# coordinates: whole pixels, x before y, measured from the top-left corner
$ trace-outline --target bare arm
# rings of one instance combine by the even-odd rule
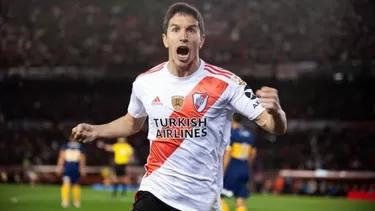
[[[58,160],[57,164],[56,171],[57,174],[61,174],[63,169],[64,159],[64,152],[62,151],[60,151]]]
[[[114,151],[113,146],[114,145],[108,144],[107,143],[104,147],[104,150],[109,152],[113,152]]]
[[[146,117],[139,118],[135,118],[129,114],[126,114],[126,115],[111,122],[106,124],[100,125],[96,125],[94,126],[94,130],[98,132],[98,137],[96,138],[109,138],[126,137],[134,134],[140,131],[145,121]]]
[[[81,155],[80,164],[80,172],[82,176],[85,176],[86,174],[86,157],[85,155]]]
[[[97,146],[99,149],[103,149],[108,152],[113,152],[114,150],[114,145],[110,144],[105,144],[103,141],[99,141],[97,142]]]
[[[136,133],[140,131],[145,121],[146,117],[139,118],[135,118],[129,114],[128,114],[111,122],[106,124],[98,125],[93,125],[82,123],[73,128],[72,131],[73,138],[76,140],[85,142],[94,140],[100,138],[107,139],[112,138],[116,138],[120,137],[129,136]]]
[[[277,89],[269,87],[262,87],[261,89],[257,90],[255,96],[250,88],[246,85],[247,86],[234,86],[233,96],[230,101],[230,108],[239,113],[245,116],[249,119],[253,120],[261,127],[267,131],[271,133],[278,134],[285,134],[287,126],[287,122],[285,113],[282,109],[280,103]]]
[[[277,89],[269,87],[263,87],[259,90],[257,90],[256,94],[259,98],[261,104],[266,110],[261,113],[254,121],[261,127],[271,133],[281,135],[285,133],[287,129],[287,121],[285,112],[282,109],[280,103]]]
[[[256,155],[257,151],[256,148],[251,148],[250,151],[248,159],[248,164],[249,168],[251,168],[254,162]]]
[[[278,134],[281,135],[285,133],[287,129],[287,122],[285,112],[281,110],[278,112],[274,112],[270,113],[266,110],[265,109],[255,120],[256,124],[258,125],[267,131],[274,134]]]

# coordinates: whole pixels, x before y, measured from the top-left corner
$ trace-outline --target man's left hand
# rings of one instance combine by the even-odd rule
[[[271,114],[276,114],[280,112],[282,110],[279,102],[278,91],[277,89],[265,86],[260,89],[256,91],[256,95],[259,99],[262,106]]]

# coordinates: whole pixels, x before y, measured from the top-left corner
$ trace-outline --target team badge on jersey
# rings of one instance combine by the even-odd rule
[[[180,111],[183,106],[184,101],[184,97],[182,96],[172,96],[171,98],[171,102],[173,107],[175,111]]]
[[[244,93],[246,97],[250,98],[253,102],[253,108],[256,108],[259,104],[260,106],[260,103],[259,98],[258,100],[256,96],[247,84],[244,89]],[[255,103],[254,101],[255,99]]]
[[[230,78],[237,83],[239,85],[246,85],[246,82],[244,81],[239,77],[233,74],[234,75]]]
[[[206,107],[209,95],[205,93],[194,93],[193,96],[193,101],[194,107],[198,112],[202,112]]]

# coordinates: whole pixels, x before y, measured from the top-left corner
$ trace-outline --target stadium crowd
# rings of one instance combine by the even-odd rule
[[[125,1],[73,0],[61,1],[31,0],[26,2],[21,0],[4,0],[1,5],[0,30],[1,38],[0,49],[1,55],[0,60],[1,68],[18,65],[33,66],[47,65],[54,66],[90,66],[106,68],[146,68],[166,59],[161,41],[162,21],[165,10],[174,0],[150,1]],[[355,59],[371,60],[374,53],[374,15],[371,1],[361,0],[355,2],[334,0],[329,1],[319,0],[314,1],[300,0],[275,1],[269,0],[236,1],[220,0],[210,1],[187,0],[202,11],[206,21],[205,26],[208,39],[202,52],[203,58],[216,64],[272,63],[311,60],[324,64],[332,62],[343,62]]]
[[[55,122],[74,120],[87,120],[91,122],[98,123],[104,122],[117,117],[126,112],[132,85],[133,78],[113,80],[109,79],[96,81],[74,80],[65,79],[59,80],[40,80],[36,81],[17,79],[17,77],[5,78],[1,85],[2,92],[1,99],[1,111],[4,117],[9,120],[26,118],[51,120]],[[346,81],[336,82],[330,78],[326,79],[302,79],[291,81],[286,81],[268,80],[249,78],[244,78],[252,89],[256,90],[265,85],[278,88],[280,93],[280,99],[285,110],[289,118],[298,119],[328,119],[345,121],[354,120],[371,120],[375,118],[375,99],[370,97],[375,87],[371,80],[358,80],[351,82]]]
[[[254,166],[255,170],[284,169],[314,170],[318,168],[337,170],[374,170],[375,163],[373,157],[375,147],[374,142],[375,134],[373,130],[355,129],[345,129],[337,131],[326,128],[322,130],[309,130],[298,132],[290,132],[284,137],[278,137],[274,144],[274,138],[261,133],[257,136],[258,155]],[[66,143],[67,137],[65,132],[54,128],[47,130],[27,130],[23,129],[2,131],[0,133],[1,140],[0,147],[0,165],[21,165],[24,161],[30,162],[34,165],[55,165],[57,161],[57,157],[61,144]],[[136,164],[141,165],[145,164],[149,151],[149,142],[146,137],[148,135],[144,132],[130,138],[130,144],[135,148]],[[88,165],[106,165],[110,163],[110,155],[97,149],[95,144],[85,144],[88,154]],[[318,146],[317,155],[311,145],[312,140],[316,142]]]
[[[281,81],[265,80],[255,80],[250,78],[246,80],[254,90],[264,85],[270,85],[279,88],[281,101],[289,119],[298,119],[314,121],[335,121],[346,124],[344,128],[337,128],[334,124],[327,128],[316,129],[308,128],[288,132],[285,136],[276,137],[277,141],[272,141],[267,134],[257,130],[258,136],[257,144],[260,149],[257,165],[261,168],[281,168],[287,166],[294,169],[313,169],[317,168],[336,169],[373,169],[375,164],[371,156],[374,152],[374,135],[375,99],[366,97],[370,95],[369,91],[374,90],[374,85],[364,81],[338,83],[332,80],[322,79],[318,83],[314,80]],[[0,100],[0,110],[2,125],[2,150],[0,162],[9,163],[20,163],[23,156],[33,158],[34,162],[45,164],[52,164],[56,162],[56,151],[61,143],[66,140],[65,133],[69,133],[70,126],[82,121],[96,123],[102,123],[126,114],[132,79],[91,81],[77,80],[30,81],[14,78],[7,78],[1,85],[2,94]],[[135,146],[139,164],[144,164],[147,156],[149,144],[144,133],[130,139]],[[93,165],[107,163],[106,153],[94,151],[88,158],[88,163]],[[49,128],[50,132],[43,135],[43,131],[35,132],[22,130],[29,125],[20,126],[23,121],[27,121],[31,124],[39,124]],[[311,148],[315,146],[319,146],[315,151]],[[20,147],[9,147],[15,144]],[[97,156],[105,157],[97,160]],[[43,126],[36,126],[34,130],[39,128]]]

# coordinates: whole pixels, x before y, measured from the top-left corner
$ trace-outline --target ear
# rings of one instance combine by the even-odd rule
[[[199,45],[200,49],[203,47],[205,40],[205,35],[202,35],[200,39],[200,47]]]
[[[169,48],[169,46],[167,40],[167,35],[163,33],[162,36],[163,43],[165,47],[165,48]]]

